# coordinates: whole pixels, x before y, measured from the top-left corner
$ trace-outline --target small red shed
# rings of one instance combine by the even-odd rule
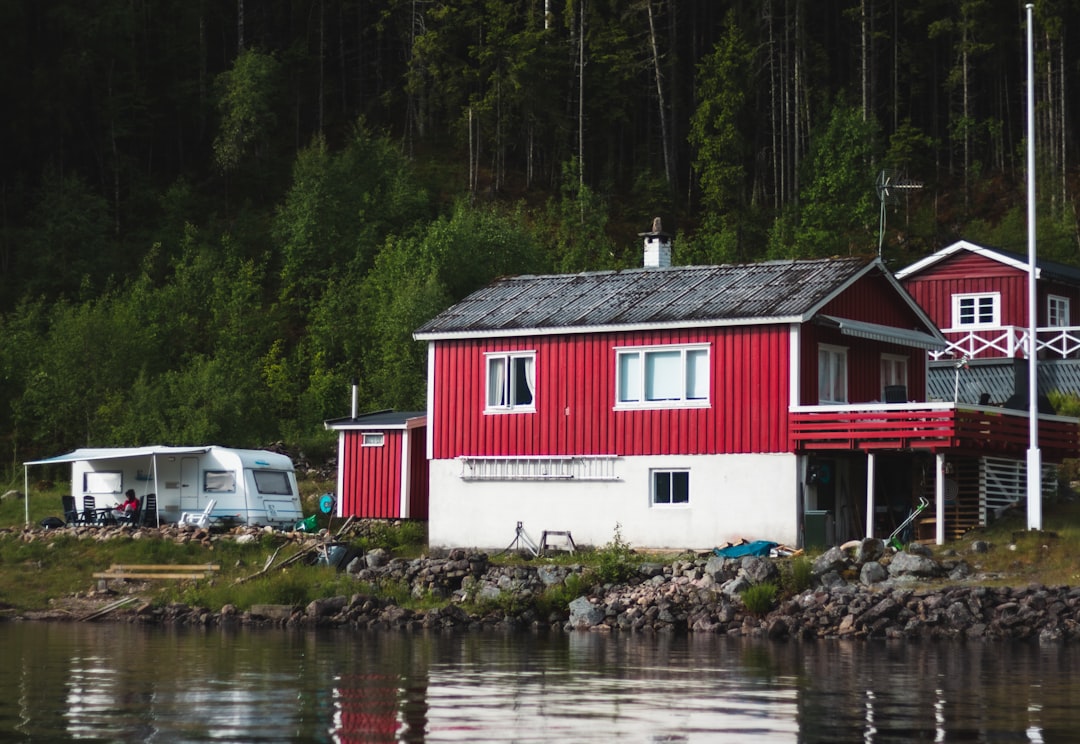
[[[325,428],[338,431],[338,485],[337,515],[341,517],[426,519],[428,515],[428,465],[426,457],[426,412],[399,412],[388,410],[326,421]]]

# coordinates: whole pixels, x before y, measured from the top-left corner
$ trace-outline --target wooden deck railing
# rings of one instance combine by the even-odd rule
[[[1001,327],[975,329],[953,328],[941,330],[947,341],[946,348],[929,352],[931,359],[936,360],[965,356],[969,358],[1012,358],[1026,355],[1030,329],[1020,326],[999,326]],[[1041,327],[1036,329],[1036,350],[1049,358],[1080,358],[1080,326],[1063,327]]]
[[[797,450],[877,450],[922,449],[935,452],[962,450],[985,452],[991,454],[1022,456],[1029,446],[1028,418],[1025,412],[995,407],[958,405],[950,403],[904,403],[837,406],[798,406],[791,409],[789,418],[793,448]],[[1080,420],[1066,417],[1039,415],[1039,446],[1045,458],[1052,461],[1080,456]]]

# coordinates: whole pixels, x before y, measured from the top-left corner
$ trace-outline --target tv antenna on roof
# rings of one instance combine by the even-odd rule
[[[900,177],[896,171],[891,169],[884,169],[879,172],[876,182],[876,188],[880,203],[879,237],[878,248],[878,257],[881,259],[886,222],[886,204],[897,204],[901,194],[923,188],[923,183]]]

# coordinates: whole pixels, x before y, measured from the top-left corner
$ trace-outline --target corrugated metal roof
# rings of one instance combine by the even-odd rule
[[[343,417],[324,421],[325,428],[330,429],[391,429],[406,428],[411,421],[426,417],[426,411],[400,411],[384,410],[360,415],[355,418]]]
[[[956,385],[959,403],[977,404],[981,395],[987,393],[992,404],[1000,404],[1013,396],[1015,385],[1014,359],[1002,359],[989,361],[977,360],[970,362],[968,366],[959,370],[959,377],[954,364],[935,363],[929,368],[927,383],[928,398],[936,400],[952,401]],[[1080,395],[1080,360],[1047,360],[1038,362],[1038,392],[1044,396],[1054,391]],[[1019,360],[1021,364],[1027,365],[1027,360]]]
[[[501,279],[471,295],[421,326],[414,334],[417,339],[511,331],[563,331],[580,328],[681,325],[714,322],[743,323],[800,320],[865,270],[875,260],[862,257],[797,261],[778,261],[738,265],[665,267],[562,275],[528,275]]]

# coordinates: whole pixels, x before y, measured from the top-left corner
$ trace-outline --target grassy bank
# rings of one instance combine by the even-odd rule
[[[24,536],[25,501],[9,500],[0,505],[0,598],[3,605],[20,610],[48,610],[58,599],[91,593],[98,585],[92,574],[115,564],[184,564],[213,563],[222,567],[216,577],[196,582],[159,582],[138,586],[140,596],[156,604],[175,602],[217,610],[228,603],[245,610],[254,604],[304,604],[321,597],[367,592],[393,598],[403,606],[421,606],[437,600],[410,595],[408,586],[365,586],[329,567],[300,560],[258,576],[271,561],[277,567],[304,548],[303,543],[285,533],[266,532],[246,544],[227,539],[201,542],[146,538],[95,539],[95,530]],[[950,550],[963,555],[988,584],[1022,586],[1035,582],[1050,585],[1080,584],[1080,500],[1059,500],[1046,504],[1042,533],[1027,532],[1025,515],[1020,509],[987,528],[970,532],[957,542],[933,549],[940,555]],[[642,555],[620,538],[617,529],[608,545],[569,556],[531,560],[580,563],[587,567],[590,584],[620,583],[630,577],[641,560],[668,562],[688,555]],[[367,523],[362,531],[347,534],[348,542],[365,550],[381,548],[398,557],[416,557],[427,551],[423,523]],[[47,516],[59,516],[60,490],[31,492],[30,523],[34,526]],[[317,514],[317,498],[333,484],[303,482],[302,495],[306,514]],[[513,564],[527,559],[518,554],[495,556],[491,563]],[[318,525],[336,531],[343,523],[318,513]],[[984,540],[992,546],[987,553],[973,553],[970,547],[975,540]]]

